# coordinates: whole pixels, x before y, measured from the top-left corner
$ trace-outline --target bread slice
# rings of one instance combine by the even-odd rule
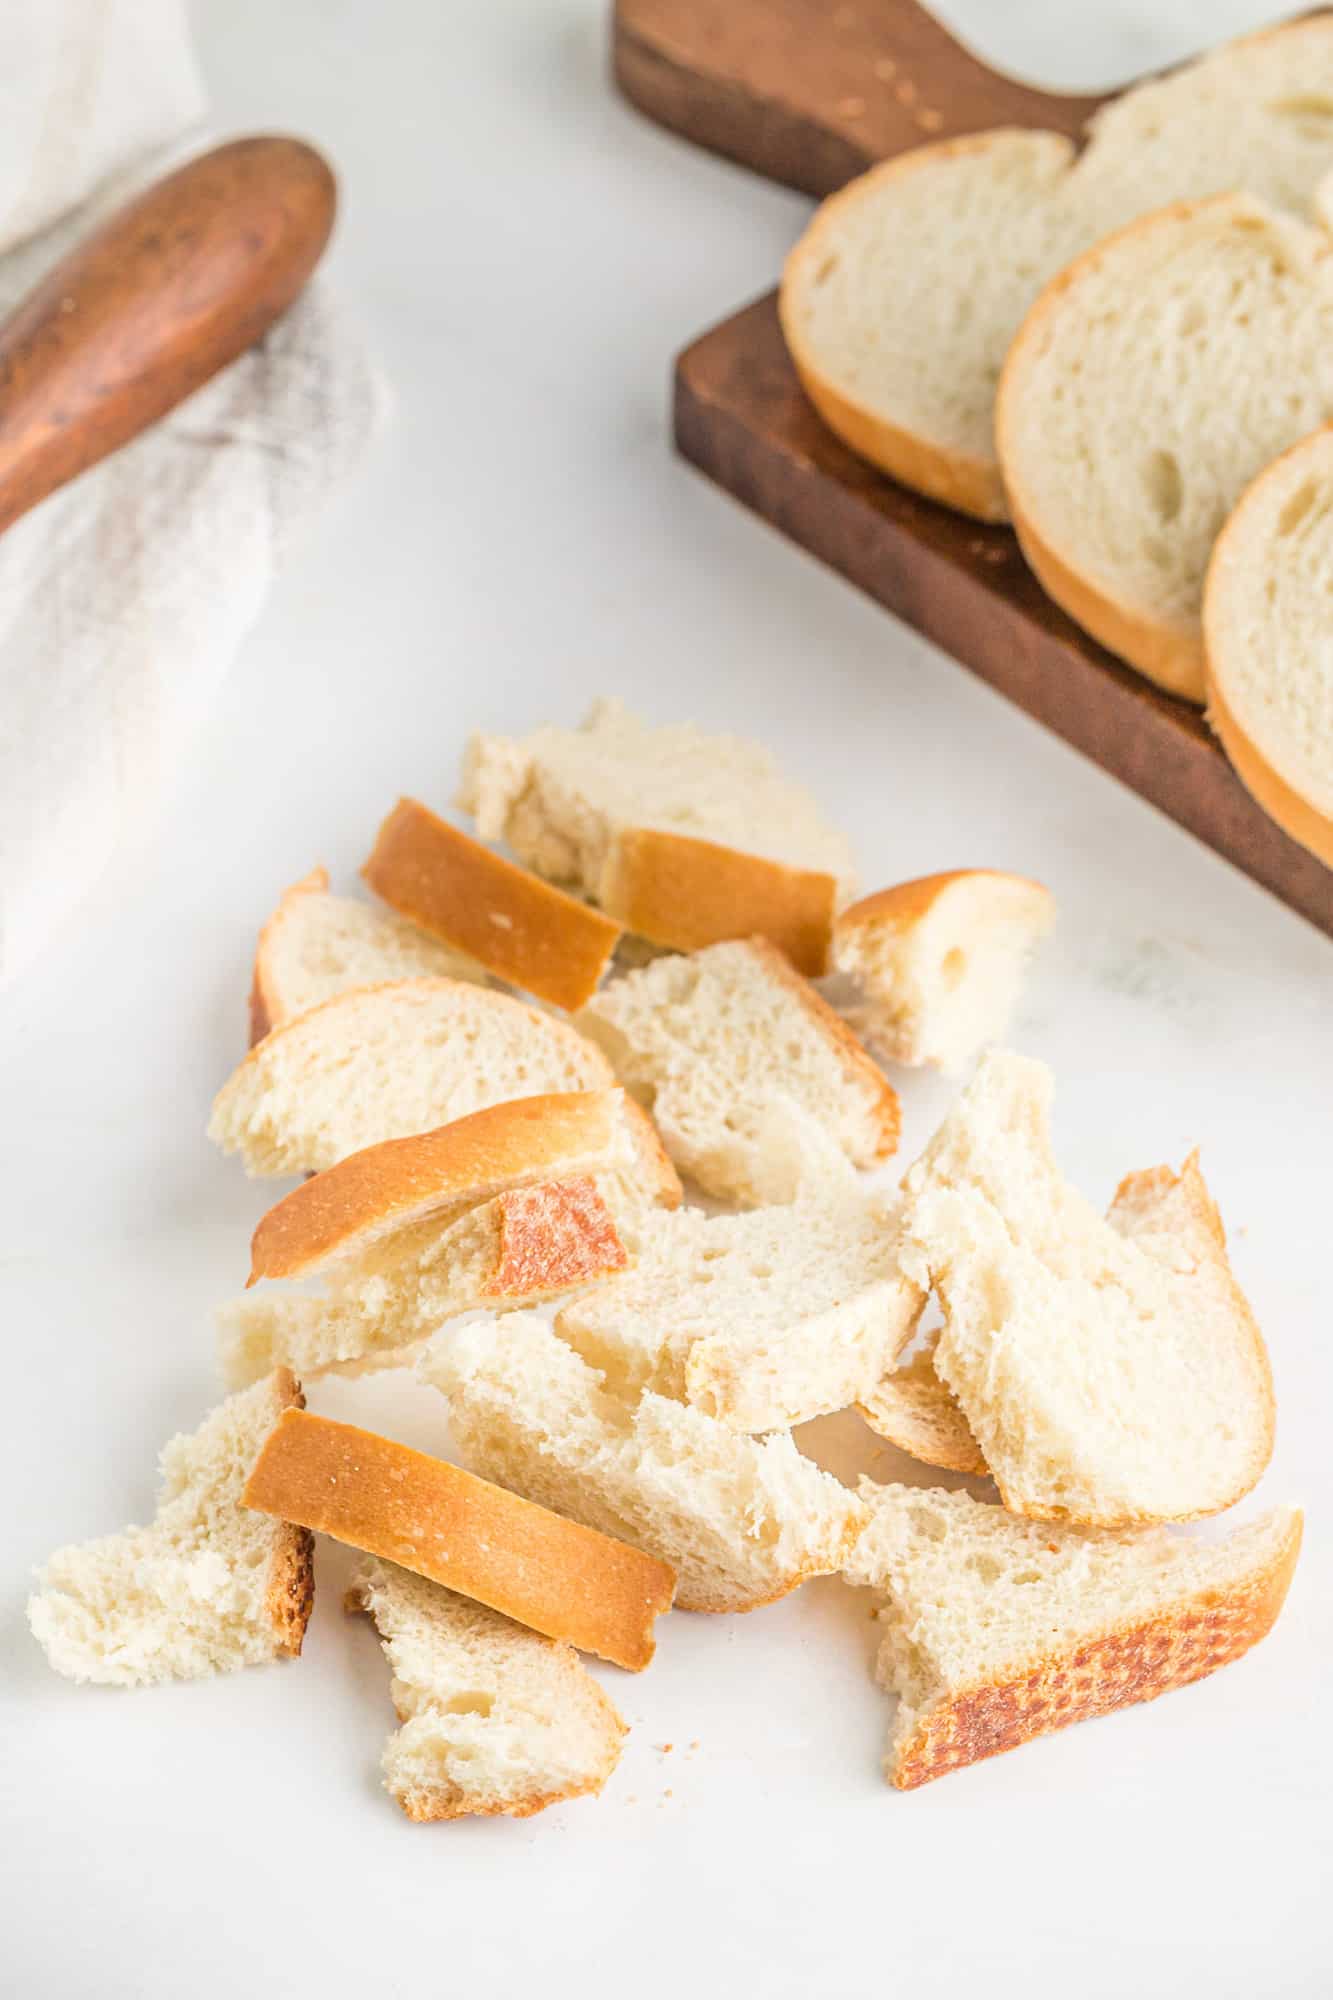
[[[767,935],[807,974],[823,973],[833,911],[851,893],[853,873],[848,845],[825,821],[810,795],[784,777],[768,751],[739,738],[703,733],[690,725],[650,728],[613,701],[601,701],[578,730],[546,726],[521,739],[478,735],[469,746],[459,802],[475,815],[482,839],[505,841],[538,874],[592,898],[614,921],[660,945],[689,950],[736,936]]]
[[[847,1579],[885,1594],[877,1678],[899,1701],[885,1772],[893,1785],[908,1789],[1062,1727],[1167,1693],[1239,1658],[1269,1632],[1282,1606],[1299,1553],[1303,1516],[1291,1507],[1271,1513],[1212,1543],[1169,1533],[1096,1534],[1029,1523],[961,1493],[861,1481],[870,1521],[847,1563]]]
[[[387,1139],[426,1132],[486,1106],[530,1095],[601,1089],[615,1082],[604,1056],[570,1026],[508,995],[449,979],[420,979],[354,990],[324,1003],[266,1036],[231,1075],[214,1102],[208,1133],[225,1152],[241,1155],[248,1173],[264,1176],[317,1172]]]
[[[1007,518],[1004,485],[994,443],[994,396],[1007,350],[1042,287],[1098,240],[1167,202],[1207,197],[1243,186],[1278,207],[1303,216],[1333,164],[1328,103],[1333,96],[1333,21],[1317,15],[1238,42],[1120,96],[1093,117],[1083,152],[1055,132],[1002,129],[923,147],[876,167],[824,203],[789,257],[779,301],[784,331],[804,387],[826,422],[857,452],[907,485],[986,521]],[[1131,397],[1143,354],[1136,315],[1116,315],[1129,346],[1118,368],[1122,387]],[[1189,379],[1189,349],[1180,347],[1176,382]],[[1190,394],[1181,423],[1192,424],[1197,405]]]
[[[400,914],[512,984],[564,1009],[575,1010],[593,996],[621,935],[619,926],[597,911],[488,849],[411,798],[401,799],[382,825],[362,873],[369,886]]]
[[[1227,1262],[1222,1225],[1193,1156],[1178,1175],[1163,1166],[1125,1179],[1105,1220],[1059,1175],[1048,1132],[1052,1079],[1042,1064],[993,1051],[905,1181],[897,1225],[904,1270],[919,1284],[936,1286],[946,1319],[935,1353],[936,1370],[956,1397],[1008,1509],[1035,1518],[1119,1528],[1222,1511],[1254,1486],[1271,1454],[1274,1416],[1271,1376],[1263,1340]]]
[[[481,967],[393,913],[363,901],[330,894],[328,873],[321,866],[286,890],[259,935],[250,996],[250,1042],[252,1047],[274,1028],[345,991],[362,986],[421,977],[446,977],[487,983]]]
[[[629,1206],[636,1194],[645,1204],[679,1205],[682,1189],[649,1119],[623,1090],[615,1088],[514,1098],[476,1111],[437,1129],[363,1149],[293,1190],[264,1215],[252,1236],[249,1286],[261,1279],[303,1277],[334,1263],[363,1257],[383,1239],[423,1222],[447,1220],[511,1188],[594,1173],[622,1186],[619,1205]]]
[[[763,1121],[776,1101],[790,1101],[831,1136],[854,1165],[870,1168],[896,1150],[899,1128],[899,1101],[888,1081],[830,1006],[769,942],[758,937],[716,944],[692,955],[661,958],[613,982],[579,1017],[580,1024],[602,1044],[622,1081],[652,1108],[655,1123],[673,1162],[710,1194],[752,1206],[790,1193],[766,1165]]]
[[[936,1337],[932,1337],[905,1361],[887,1371],[857,1406],[869,1428],[910,1456],[930,1466],[982,1477],[989,1470],[958,1402],[940,1378],[935,1365]]]
[[[687,1209],[646,1219],[634,1268],[582,1293],[560,1311],[555,1328],[603,1376],[606,1387],[631,1401],[645,1389],[684,1401],[733,1429],[764,1433],[843,1409],[874,1388],[912,1333],[924,1295],[901,1275],[885,1214],[846,1168],[844,1183],[819,1179],[791,1204],[718,1217]]]
[[[1333,590],[1333,432],[1325,428],[1293,447],[1246,488],[1214,548],[1205,583],[1203,614],[1207,677],[1208,716],[1246,788],[1294,839],[1333,867],[1333,656],[1327,642],[1328,606]]]
[[[445,1330],[425,1351],[419,1372],[448,1398],[451,1434],[465,1460],[506,1486],[651,1553],[676,1570],[679,1607],[708,1612],[745,1612],[784,1595],[808,1577],[839,1569],[861,1525],[857,1499],[800,1454],[786,1434],[757,1440],[734,1433],[697,1410],[647,1392],[633,1408],[606,1391],[602,1379],[535,1314],[512,1313],[488,1325],[474,1323]]]
[[[1002,1039],[1009,1026],[1032,949],[1055,921],[1054,897],[1039,882],[993,870],[961,870],[924,877],[878,892],[844,911],[834,926],[831,966],[855,982],[859,1000],[844,1012],[856,1030],[884,1059],[909,1066],[935,1065],[951,1075],[962,1071],[983,1046]]]
[[[446,1320],[469,1310],[534,1304],[590,1285],[626,1270],[632,1260],[607,1202],[592,1175],[513,1188],[447,1221],[429,1219],[381,1240],[364,1257],[342,1260],[328,1272],[324,1290],[314,1293],[269,1288],[234,1299],[219,1310],[220,1353],[225,1377],[233,1385],[246,1383],[281,1363],[301,1370],[307,1381],[331,1369],[354,1373],[409,1364],[417,1346]]]
[[[376,1558],[361,1560],[345,1600],[349,1612],[363,1611],[374,1621],[392,1670],[391,1696],[402,1727],[388,1740],[383,1761],[385,1787],[412,1821],[427,1822],[477,1815],[530,1816],[557,1802],[600,1791],[619,1761],[626,1727],[613,1705],[568,1645],[546,1639],[491,1610]]]
[[[1288,446],[1323,424],[1333,406],[1333,268],[1327,235],[1246,196],[1225,196],[1154,213],[1083,256],[1037,300],[1010,352],[997,402],[997,437],[1013,514],[1025,555],[1050,595],[1101,643],[1173,693],[1204,700],[1201,598],[1209,559],[1222,525],[1252,479]]]
[[[311,1536],[301,1527],[261,1519],[240,1505],[242,1485],[263,1438],[283,1412],[303,1405],[300,1386],[287,1371],[279,1371],[217,1407],[193,1434],[173,1437],[161,1454],[161,1489],[153,1525],[58,1550],[39,1574],[39,1590],[28,1602],[28,1620],[53,1669],[73,1680],[123,1687],[197,1677],[299,1654],[314,1595]]]
[[[364,1429],[289,1409],[269,1433],[241,1496],[245,1506],[326,1534],[446,1586],[553,1638],[567,1641],[633,1671],[648,1665],[654,1650],[653,1623],[672,1603],[675,1578],[668,1564],[451,1465]]]

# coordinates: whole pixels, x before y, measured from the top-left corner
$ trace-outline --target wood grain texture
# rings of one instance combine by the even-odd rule
[[[798,190],[822,197],[880,160],[922,144],[1006,124],[1038,125],[1079,138],[1088,117],[1107,97],[1053,94],[1001,74],[976,57],[914,0],[672,0],[615,0],[612,34],[613,73],[623,94],[647,115],[692,141]]]
[[[1333,872],[1282,832],[1246,792],[1198,712],[1158,691],[1092,641],[1051,603],[1024,564],[1011,530],[978,524],[906,491],[856,458],[821,424],[800,388],[779,330],[775,297],[769,295],[705,335],[679,357],[675,385],[675,438],[681,453],[740,500],[950,653],[1028,712],[1333,936]]]
[[[114,214],[48,274],[0,328],[0,530],[148,427],[258,340],[298,295],[318,261],[333,226],[337,191],[332,171],[314,149],[289,137],[253,137],[231,142],[190,161]]]

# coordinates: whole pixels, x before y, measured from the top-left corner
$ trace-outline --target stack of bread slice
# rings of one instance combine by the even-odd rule
[[[505,836],[525,866],[406,799],[386,819],[364,874],[383,905],[333,896],[321,874],[286,892],[262,933],[254,980],[256,1043],[216,1099],[211,1132],[252,1174],[304,1176],[258,1222],[245,1291],[219,1312],[227,1402],[164,1455],[164,1496],[154,1525],[53,1557],[31,1606],[32,1626],[59,1672],[127,1684],[296,1654],[313,1593],[312,1534],[359,1551],[346,1603],[372,1617],[388,1657],[399,1727],[383,1755],[385,1786],[413,1820],[526,1813],[600,1789],[619,1760],[625,1725],[579,1653],[641,1672],[663,1612],[748,1613],[823,1575],[875,1590],[885,1631],[880,1676],[900,1700],[888,1776],[910,1787],[1056,1726],[1164,1691],[1237,1657],[1273,1623],[1296,1559],[1300,1516],[1288,1511],[1204,1547],[1171,1525],[1222,1511],[1254,1487],[1273,1447],[1270,1367],[1196,1162],[1129,1175],[1104,1220],[1059,1173],[1048,1132],[1051,1080],[1040,1065],[993,1048],[897,1190],[883,1183],[899,1129],[898,1093],[875,1059],[956,1071],[1003,1032],[1054,904],[1041,885],[990,869],[904,882],[852,906],[846,847],[762,751],[690,729],[652,730],[605,705],[583,727],[474,745],[464,785],[485,837]],[[306,1410],[298,1379],[410,1368],[459,1463]],[[807,1420],[850,1410],[919,1462],[994,1482],[987,1497],[836,1479],[797,1440]]]

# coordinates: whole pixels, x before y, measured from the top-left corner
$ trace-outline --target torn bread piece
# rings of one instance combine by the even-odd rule
[[[391,1697],[401,1725],[384,1749],[384,1786],[412,1821],[431,1822],[473,1815],[528,1817],[559,1801],[599,1792],[618,1763],[627,1726],[569,1644],[549,1640],[488,1608],[389,1563],[368,1556],[359,1563],[346,1596],[346,1609],[372,1618],[392,1672]]]
[[[645,1389],[688,1403],[733,1429],[755,1433],[781,1429],[843,1409],[872,1390],[912,1335],[925,1295],[900,1273],[893,1235],[880,1202],[865,1192],[839,1155],[842,1178],[819,1175],[789,1204],[716,1217],[690,1209],[645,1218],[635,1267],[580,1295],[559,1312],[555,1330],[596,1368],[614,1394],[633,1399]]]
[[[319,1172],[378,1142],[432,1130],[477,1109],[522,1096],[606,1088],[616,1081],[603,1055],[568,1024],[507,994],[454,980],[433,977],[347,991],[274,1030],[250,1052],[216,1096],[208,1134],[225,1152],[239,1154],[250,1174],[262,1176]]]
[[[1030,1523],[961,1493],[862,1482],[859,1489],[870,1519],[845,1568],[848,1580],[884,1594],[877,1678],[899,1701],[885,1772],[892,1785],[909,1789],[1059,1728],[1167,1693],[1236,1660],[1268,1634],[1285,1600],[1303,1533],[1301,1511],[1290,1507],[1264,1516],[1214,1543],[1165,1531],[1108,1534]]]
[[[831,966],[856,982],[858,1003],[844,1010],[854,1029],[885,1059],[908,1066],[935,1065],[951,1075],[961,1072],[984,1046],[1002,1039],[1009,1026],[1031,951],[1055,920],[1055,899],[1040,883],[998,871],[973,869],[936,874],[878,892],[844,911],[834,926]]]
[[[745,1612],[785,1595],[808,1577],[838,1570],[860,1529],[861,1504],[781,1434],[758,1440],[732,1432],[700,1411],[647,1392],[633,1408],[605,1390],[603,1379],[536,1314],[512,1313],[493,1322],[448,1328],[425,1350],[419,1372],[449,1400],[450,1432],[464,1458],[490,1478],[656,1555],[676,1572],[680,1608],[714,1612]]]
[[[613,1209],[593,1176],[515,1187],[444,1222],[432,1218],[379,1241],[362,1258],[342,1260],[327,1272],[323,1290],[315,1293],[269,1288],[244,1294],[218,1311],[220,1353],[225,1377],[233,1385],[250,1381],[282,1361],[311,1379],[331,1369],[354,1373],[409,1364],[419,1344],[448,1319],[477,1308],[503,1309],[550,1300],[625,1271],[632,1260],[617,1228]]]
[[[765,935],[811,977],[823,973],[831,920],[854,887],[850,850],[804,789],[787,780],[768,751],[738,737],[705,734],[690,724],[651,728],[613,701],[600,701],[579,729],[545,726],[522,738],[477,735],[468,748],[459,803],[475,815],[482,839],[503,841],[538,874],[591,898],[616,922],[659,945],[690,950],[736,936]]]
[[[944,1315],[934,1366],[957,1399],[1007,1507],[1018,1514],[1091,1526],[1123,1527],[1209,1515],[1231,1505],[1256,1483],[1272,1451],[1274,1408],[1269,1362],[1259,1330],[1227,1263],[1224,1231],[1193,1156],[1178,1175],[1164,1167],[1127,1178],[1105,1220],[1062,1178],[1054,1159],[1048,1125],[1053,1081],[1044,1066],[1009,1053],[992,1052],[903,1184],[898,1220],[904,1269],[919,1285],[936,1287]]]
[[[659,959],[613,982],[579,1015],[580,1024],[601,1043],[622,1081],[649,1106],[668,1153],[679,1168],[709,1194],[750,1206],[791,1197],[791,1162],[774,1158],[766,1126],[773,1105],[788,1100],[833,1138],[847,1159],[858,1167],[871,1168],[897,1149],[899,1102],[891,1085],[835,1012],[770,942],[758,937],[721,943],[690,955]]]
[[[861,1396],[857,1406],[867,1425],[883,1439],[924,1464],[965,1474],[985,1476],[989,1470],[957,1400],[939,1377],[934,1360],[937,1336],[932,1336],[910,1357],[887,1371],[869,1392]]]
[[[217,1407],[193,1434],[174,1437],[161,1453],[161,1489],[153,1525],[58,1550],[39,1574],[39,1590],[27,1604],[30,1627],[56,1671],[74,1680],[123,1687],[198,1677],[299,1654],[313,1602],[312,1543],[305,1528],[263,1519],[241,1505],[241,1490],[262,1440],[285,1410],[302,1407],[301,1387],[287,1371],[279,1371]]]
[[[593,997],[621,935],[620,926],[590,906],[490,850],[413,799],[402,798],[380,827],[373,850],[361,872],[367,883],[393,910],[510,983],[565,1010],[576,1010]]]
[[[444,977],[487,983],[481,967],[399,916],[370,903],[330,893],[327,870],[319,867],[285,891],[259,935],[249,1001],[251,1046],[277,1027],[344,991],[358,987],[420,977]]]
[[[635,1671],[647,1665],[654,1651],[653,1623],[672,1603],[675,1577],[668,1563],[450,1464],[363,1429],[289,1409],[269,1434],[245,1484],[243,1505],[323,1533],[424,1576],[542,1632]]]

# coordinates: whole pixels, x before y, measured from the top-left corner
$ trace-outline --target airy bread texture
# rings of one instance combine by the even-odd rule
[[[256,1046],[228,1080],[214,1102],[208,1134],[225,1152],[239,1154],[251,1175],[280,1175],[322,1171],[362,1149],[396,1137],[426,1132],[486,1106],[537,1094],[601,1089],[615,1082],[604,1056],[569,1025],[503,993],[448,979],[419,979],[346,992],[277,1029]]]
[[[958,1402],[940,1378],[935,1365],[936,1337],[932,1337],[904,1362],[889,1370],[857,1404],[861,1414],[872,1430],[910,1456],[931,1466],[973,1475],[985,1475],[989,1470]]]
[[[420,1373],[449,1399],[451,1433],[462,1455],[489,1478],[659,1557],[678,1573],[677,1602],[684,1610],[745,1612],[786,1594],[807,1577],[838,1570],[860,1529],[861,1508],[854,1496],[800,1455],[786,1434],[757,1440],[730,1431],[701,1412],[649,1392],[633,1408],[606,1390],[601,1377],[537,1315],[514,1313],[493,1322],[447,1328],[424,1353]]]
[[[1035,1518],[1109,1527],[1188,1519],[1221,1511],[1254,1486],[1271,1454],[1274,1416],[1271,1376],[1262,1338],[1226,1260],[1224,1231],[1193,1156],[1178,1175],[1163,1166],[1125,1179],[1105,1220],[1059,1175],[1048,1130],[1052,1080],[1044,1065],[993,1051],[905,1181],[898,1221],[903,1269],[917,1284],[936,1287],[946,1319],[934,1355],[937,1372],[957,1399],[1008,1509]]]
[[[899,1100],[882,1073],[829,1005],[766,939],[753,938],[717,944],[690,955],[661,958],[613,982],[579,1017],[580,1024],[601,1043],[623,1082],[649,1105],[668,1154],[707,1193],[748,1206],[787,1198],[792,1191],[786,1162],[775,1179],[765,1128],[775,1103],[790,1102],[831,1136],[854,1165],[870,1168],[896,1150],[899,1128]]]
[[[1101,1535],[1029,1523],[961,1493],[861,1483],[870,1520],[846,1567],[848,1580],[885,1593],[877,1677],[900,1700],[885,1768],[890,1783],[907,1789],[1070,1724],[1149,1699],[1203,1677],[1242,1655],[1267,1634],[1282,1607],[1299,1552],[1303,1519],[1296,1508],[1270,1513],[1213,1544],[1163,1531]]]
[[[286,890],[259,935],[250,998],[250,1041],[252,1046],[276,1027],[343,992],[358,987],[413,978],[446,977],[485,983],[485,974],[477,964],[391,912],[362,901],[329,894],[327,873],[321,866]]]
[[[283,1362],[310,1379],[333,1368],[348,1373],[408,1364],[417,1346],[448,1318],[478,1308],[538,1303],[625,1271],[631,1261],[611,1210],[592,1176],[514,1188],[445,1222],[432,1218],[377,1242],[363,1257],[342,1260],[328,1272],[325,1288],[317,1294],[265,1289],[229,1302],[218,1311],[220,1350],[225,1378],[233,1385],[244,1384]]]
[[[243,1505],[323,1533],[420,1574],[554,1638],[567,1641],[633,1671],[646,1667],[654,1652],[653,1620],[670,1608],[676,1578],[668,1564],[453,1465],[374,1433],[297,1410],[288,1410],[268,1435],[243,1491]]]
[[[845,1011],[854,1028],[887,1060],[910,1066],[934,1065],[953,1075],[962,1071],[985,1045],[1001,1040],[1009,1026],[1031,951],[1055,921],[1055,901],[1045,886],[1022,877],[990,870],[960,870],[925,877],[878,892],[847,909],[834,924],[831,966],[857,983],[859,1002]]]
[[[853,874],[848,843],[827,824],[810,795],[783,776],[769,752],[741,738],[706,734],[689,725],[650,728],[613,701],[600,701],[580,729],[543,727],[523,738],[474,736],[466,760],[459,803],[475,815],[482,839],[504,840],[536,872],[591,898],[613,919],[658,944],[688,950],[734,936],[767,935],[805,972],[822,973],[833,910],[852,892]]]
[[[194,1433],[170,1439],[161,1456],[161,1488],[154,1524],[57,1551],[39,1575],[39,1592],[28,1601],[28,1620],[53,1669],[77,1681],[123,1686],[196,1678],[299,1653],[313,1602],[312,1541],[304,1528],[264,1519],[244,1509],[240,1494],[256,1452],[283,1411],[303,1405],[299,1384],[285,1371],[279,1371],[216,1408]]]
[[[556,1331],[602,1374],[606,1388],[631,1401],[645,1389],[689,1403],[730,1428],[754,1433],[780,1429],[845,1408],[875,1387],[911,1334],[924,1299],[921,1291],[902,1276],[884,1212],[844,1166],[842,1180],[819,1178],[790,1204],[719,1217],[688,1209],[645,1219],[635,1267],[566,1304],[556,1319]]]
[[[997,405],[997,437],[1015,524],[1026,556],[1051,596],[1103,644],[1173,693],[1201,702],[1205,694],[1201,606],[1206,569],[1219,531],[1251,479],[1290,445],[1324,423],[1333,407],[1333,268],[1327,235],[1244,196],[1226,196],[1150,215],[1079,259],[1038,300],[1009,354]]]
[[[1279,208],[1304,216],[1333,164],[1328,103],[1333,97],[1333,23],[1324,15],[1239,41],[1115,100],[1092,118],[1084,151],[1054,132],[1002,129],[924,147],[876,167],[824,203],[789,257],[779,298],[783,328],[802,382],[826,422],[856,451],[909,486],[984,520],[1006,519],[1005,484],[994,443],[994,397],[1008,348],[1043,285],[1099,240],[1168,201],[1194,200],[1244,187]],[[1130,344],[1118,363],[1121,393],[1132,399],[1145,361],[1129,330],[1139,324],[1132,280],[1114,296]],[[1171,392],[1189,379],[1193,356],[1180,347]],[[1182,425],[1210,401],[1183,393]],[[1088,369],[1087,394],[1098,396],[1105,377],[1101,367]]]
[[[403,798],[383,823],[362,873],[369,886],[398,912],[500,977],[550,1003],[573,1011],[594,994],[621,934],[618,926],[587,904],[555,888],[456,829],[416,800]]]
[[[1244,492],[1215,546],[1206,579],[1203,610],[1209,718],[1247,789],[1292,837],[1333,867],[1333,651],[1328,642],[1328,609],[1333,590],[1333,432],[1325,428],[1289,450]]]
[[[348,1612],[366,1612],[375,1623],[392,1671],[391,1697],[402,1726],[389,1740],[383,1757],[384,1785],[411,1820],[427,1822],[477,1815],[529,1816],[559,1801],[600,1791],[619,1761],[626,1725],[570,1646],[540,1637],[495,1612],[391,1564],[368,1557],[359,1564],[345,1601]]]

